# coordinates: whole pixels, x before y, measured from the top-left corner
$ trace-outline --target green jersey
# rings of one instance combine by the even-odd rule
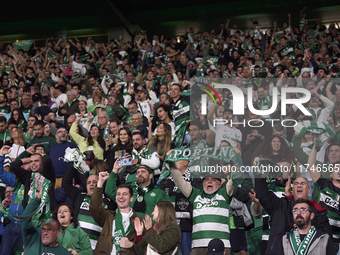
[[[78,217],[79,227],[83,229],[90,239],[92,249],[94,250],[98,241],[99,237],[101,233],[102,229],[96,222],[91,215],[89,210],[91,198],[87,195],[88,196],[85,196],[80,206]],[[104,203],[103,202],[103,207],[105,207]]]
[[[6,131],[4,133],[0,133],[0,141],[1,139],[4,143],[10,140],[11,134],[9,130],[7,128]]]
[[[29,130],[27,130],[24,135],[26,141],[29,142],[33,139],[32,138]]]
[[[171,115],[172,115],[174,123],[175,123],[175,131],[176,133],[182,123],[183,122],[187,122],[185,121],[190,120],[190,106],[189,101],[190,103],[190,97],[185,97],[181,96],[177,101],[177,102],[172,105]]]
[[[209,195],[202,190],[193,187],[192,193],[189,198],[189,200],[193,205],[193,220],[192,243],[192,248],[197,248],[201,247],[205,248],[208,247],[209,242],[211,239],[218,238],[222,240],[226,249],[231,247],[230,242],[229,214],[230,204],[231,198],[227,194],[226,189],[224,188],[219,189],[216,193]]]
[[[340,242],[340,214],[339,210],[340,194],[340,188],[336,187],[332,182],[328,180],[323,178],[319,178],[314,187],[313,196],[313,201],[318,202],[322,207],[327,208],[328,213],[327,216],[329,219],[329,223],[332,228],[333,238],[339,242]]]
[[[288,44],[280,50],[279,53],[282,56],[280,57],[289,56],[287,57],[293,56],[295,60],[295,51],[294,47],[295,45],[295,41],[291,41],[286,43]]]

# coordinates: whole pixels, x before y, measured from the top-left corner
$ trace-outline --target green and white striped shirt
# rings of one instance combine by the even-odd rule
[[[231,198],[228,196],[225,188],[222,188],[215,193],[211,195],[205,194],[203,190],[197,189],[193,187],[193,191],[188,200],[193,204],[193,220],[192,243],[192,248],[207,247],[211,239],[218,238],[224,242],[225,248],[231,248],[230,242],[229,211]]]

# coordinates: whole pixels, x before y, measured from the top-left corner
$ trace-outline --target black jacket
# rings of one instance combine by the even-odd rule
[[[28,171],[21,167],[23,164],[21,160],[22,159],[18,159],[11,163],[10,167],[11,171],[15,174],[18,180],[25,186],[24,197],[22,204],[24,208],[27,206],[29,197],[28,194],[32,181],[32,176],[31,178],[32,171]],[[43,168],[42,172],[39,174],[41,174],[46,178],[51,181],[51,186],[48,192],[50,199],[51,211],[54,211],[55,207],[56,207],[55,202],[55,194],[54,190],[55,180],[55,170],[51,159],[48,155],[44,155],[42,158]]]
[[[259,199],[262,206],[268,213],[271,217],[271,230],[267,247],[266,254],[278,254],[279,249],[280,250],[282,239],[285,233],[290,232],[293,227],[294,221],[292,211],[294,204],[294,197],[290,196],[281,198],[278,198],[273,192],[269,190],[265,179],[261,178],[255,178],[255,185],[256,197]],[[312,225],[314,225],[317,229],[325,232],[332,236],[331,230],[328,219],[327,214],[327,210],[323,208],[317,203],[311,201],[315,208],[315,216],[312,221]]]

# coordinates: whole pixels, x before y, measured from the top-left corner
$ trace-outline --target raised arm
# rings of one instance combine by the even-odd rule
[[[62,187],[71,199],[72,201],[76,201],[76,198],[80,196],[81,194],[80,190],[76,188],[73,184],[73,180],[76,175],[77,171],[72,165],[67,169],[67,170],[65,174],[62,179]]]
[[[102,197],[103,191],[103,185],[105,182],[109,177],[109,173],[107,172],[100,172],[99,175],[99,179],[97,185],[94,190],[93,194],[91,198],[90,206],[89,210],[91,215],[100,226],[103,227],[106,219],[109,214],[110,214],[109,211],[105,210],[102,205],[103,201]]]
[[[308,163],[307,168],[314,183],[318,182],[317,181],[320,177],[321,176],[319,172],[317,171],[316,170],[316,158],[317,152],[315,140],[314,138],[314,144],[312,149],[308,158]]]
[[[118,158],[114,164],[112,171],[109,176],[106,184],[105,191],[106,195],[111,199],[115,202],[115,198],[117,189],[117,177],[119,169],[123,166],[118,166],[118,161],[122,158]]]

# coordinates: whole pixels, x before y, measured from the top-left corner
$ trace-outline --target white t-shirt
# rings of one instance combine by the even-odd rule
[[[225,125],[216,125],[215,130],[216,134],[215,141],[215,147],[219,147],[220,143],[224,140],[228,141],[231,145],[232,147],[236,147],[237,146],[237,142],[242,142],[242,134],[240,130],[234,127],[231,128]]]

